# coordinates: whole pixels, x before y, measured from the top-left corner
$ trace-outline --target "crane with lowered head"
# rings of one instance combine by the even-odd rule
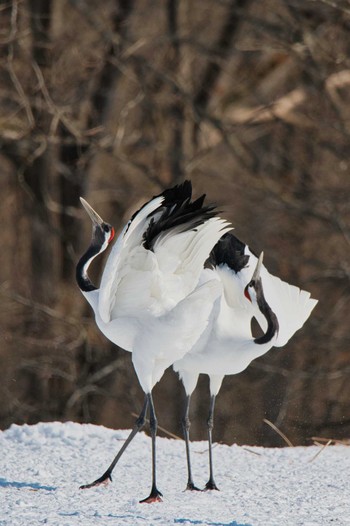
[[[203,272],[208,280],[217,278],[222,286],[222,293],[216,300],[207,327],[191,351],[173,364],[174,370],[178,372],[186,392],[186,403],[183,422],[186,450],[188,475],[187,490],[197,490],[192,477],[189,440],[190,420],[189,416],[191,396],[195,388],[200,374],[208,374],[210,382],[210,401],[209,414],[207,422],[209,450],[209,479],[205,486],[208,490],[217,489],[213,473],[212,436],[215,401],[225,376],[239,373],[246,369],[253,360],[269,351],[273,346],[280,347],[286,344],[296,331],[301,328],[317,304],[317,300],[311,298],[309,293],[285,282],[269,273],[263,263],[263,253],[258,259],[247,245],[242,242],[231,233],[225,233],[212,250]],[[251,326],[252,318],[255,318],[263,331],[261,336],[253,338]]]

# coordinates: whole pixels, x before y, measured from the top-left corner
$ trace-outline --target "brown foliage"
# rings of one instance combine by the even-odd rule
[[[252,364],[243,374],[226,379],[217,404],[215,437],[226,442],[273,445],[284,443],[263,421],[265,417],[283,431],[295,445],[314,435],[341,439],[350,435],[350,370],[348,326],[350,229],[349,188],[350,12],[341,0],[290,1],[222,0],[217,2],[176,0],[160,2],[113,0],[15,0],[1,5],[0,52],[1,232],[1,341],[0,354],[2,366],[0,425],[51,419],[89,421],[115,427],[130,427],[143,399],[128,354],[110,344],[97,330],[91,315],[73,280],[76,261],[89,241],[90,224],[79,205],[79,195],[85,195],[99,213],[119,229],[138,205],[165,187],[191,177],[197,195],[205,191],[234,225],[236,234],[258,252],[264,248],[266,265],[273,273],[312,292],[321,301],[303,329],[282,349],[274,350]],[[182,390],[170,370],[154,391],[160,424],[180,435]],[[207,381],[203,377],[193,399],[193,438],[204,438],[208,400]],[[102,265],[99,261],[94,267],[96,281]]]

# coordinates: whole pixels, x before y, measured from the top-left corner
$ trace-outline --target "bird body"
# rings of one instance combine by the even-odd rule
[[[155,486],[155,446],[156,420],[151,393],[154,386],[161,378],[165,370],[176,360],[180,359],[193,347],[207,326],[215,299],[221,295],[221,283],[216,279],[200,280],[204,264],[211,250],[223,234],[231,229],[227,222],[217,217],[213,206],[203,206],[205,195],[195,201],[191,201],[192,191],[190,181],[165,191],[159,196],[153,198],[134,214],[117,239],[109,256],[103,272],[99,289],[93,286],[86,275],[91,260],[106,249],[111,239],[111,229],[83,199],[82,203],[93,221],[93,232],[92,243],[77,265],[77,280],[82,292],[94,311],[97,325],[107,338],[132,354],[132,361],[141,386],[146,396],[145,404],[135,427],[126,443],[127,445],[143,424],[146,411],[149,404],[153,450],[153,482],[151,494],[147,501],[159,500],[161,494]],[[86,488],[110,479],[111,472],[119,458],[119,453],[104,475]]]

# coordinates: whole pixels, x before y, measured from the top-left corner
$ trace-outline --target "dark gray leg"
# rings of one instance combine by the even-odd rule
[[[135,425],[125,442],[111,464],[103,475],[92,483],[80,486],[80,489],[87,489],[101,484],[105,484],[109,481],[112,481],[111,474],[115,466],[126,449],[136,434],[141,430],[145,423],[145,418],[148,406],[149,401],[147,395],[145,399],[144,405],[140,414],[135,423]]]
[[[152,486],[150,494],[147,498],[140,501],[142,503],[146,503],[161,502],[162,493],[157,489],[156,480],[156,444],[157,424],[157,420],[156,416],[152,396],[150,392],[147,396],[150,408],[150,428],[152,440]]]
[[[186,401],[185,411],[183,421],[182,423],[184,436],[186,445],[186,454],[187,462],[188,476],[188,480],[186,489],[193,491],[201,491],[194,484],[192,476],[191,464],[190,455],[190,439],[189,434],[191,423],[189,417],[190,401],[191,397],[188,394]]]
[[[209,456],[209,464],[210,474],[209,479],[205,487],[208,490],[218,490],[214,480],[213,471],[212,445],[212,433],[214,418],[215,397],[213,394],[211,397],[209,413],[207,424],[208,428],[208,434]]]

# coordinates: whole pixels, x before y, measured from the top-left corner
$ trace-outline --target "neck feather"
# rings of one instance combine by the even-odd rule
[[[89,249],[85,253],[80,259],[77,265],[76,270],[76,280],[80,289],[84,292],[90,292],[98,289],[91,281],[87,273],[89,266],[94,258],[99,254],[100,250],[98,246],[90,245]]]
[[[265,299],[262,287],[261,282],[256,283],[256,289],[257,301],[259,309],[266,319],[268,324],[266,332],[260,337],[254,339],[254,342],[259,345],[269,343],[278,332],[279,328],[278,320],[275,314],[269,306]]]

